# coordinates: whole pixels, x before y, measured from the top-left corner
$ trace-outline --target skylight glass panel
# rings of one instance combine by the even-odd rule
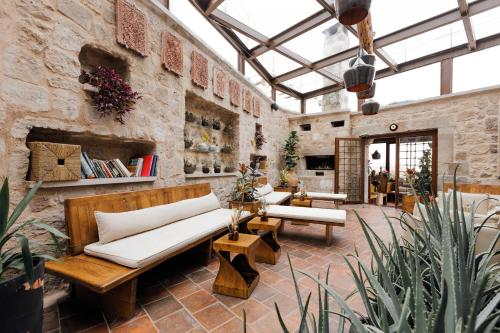
[[[300,111],[300,100],[293,97],[287,94],[277,91],[276,96],[276,102],[280,108],[286,109],[286,110],[299,113]]]
[[[300,76],[283,82],[284,85],[297,91],[304,93],[311,91],[330,85],[334,84],[334,82],[319,74],[315,72],[311,72]]]
[[[500,70],[497,69],[496,66],[492,67],[492,63],[496,63],[500,57],[500,46],[496,46],[491,48],[459,57],[453,59],[453,92],[458,92],[481,88],[500,84]],[[491,71],[496,69],[496,73]]]
[[[387,105],[395,103],[412,101],[440,95],[440,63],[430,65],[377,80],[376,93],[374,99],[382,105]]]
[[[245,0],[225,0],[218,8],[239,21],[249,26],[268,37],[271,37],[277,34],[318,11],[324,8],[315,1],[311,0],[253,0],[249,1]]]
[[[500,32],[500,6],[490,10],[471,17],[472,24],[476,39],[480,39]]]
[[[460,20],[451,24],[427,32],[402,41],[397,43],[386,46],[384,49],[396,62],[400,63],[415,59],[423,56],[444,50],[462,44],[467,43],[467,40],[463,24]]]
[[[271,97],[271,87],[254,69],[249,63],[245,61],[245,77],[268,97]]]
[[[225,39],[194,7],[184,0],[170,0],[170,10],[173,14],[176,17],[190,29],[193,35],[204,41],[207,46],[211,48],[224,59],[230,63],[235,68],[237,68],[237,52]]]
[[[298,54],[311,61],[316,61],[331,55],[341,52],[354,46],[358,45],[358,39],[334,18],[305,33],[283,44],[286,47]]]
[[[261,62],[261,64],[273,75],[271,76],[276,76],[292,70],[301,67],[300,64],[286,57],[275,51],[271,50],[257,57],[257,60]]]
[[[380,0],[371,2],[372,23],[376,38],[380,37],[414,24],[453,9],[459,8],[456,0],[408,0],[404,1],[398,0]]]

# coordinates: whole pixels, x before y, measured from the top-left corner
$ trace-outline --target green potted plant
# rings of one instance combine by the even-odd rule
[[[236,171],[236,169],[234,165],[234,163],[235,162],[231,161],[229,162],[228,162],[224,168],[224,172],[227,173],[232,173]]]
[[[209,119],[204,116],[202,116],[201,119],[201,125],[204,127],[210,127],[210,123]]]
[[[216,159],[213,163],[214,173],[221,173],[221,162],[217,160]]]
[[[310,292],[304,304],[297,282],[296,275],[289,258],[302,320],[298,332],[313,332],[324,333],[331,332],[329,316],[333,314],[339,315],[339,323],[336,332],[344,332],[346,318],[350,323],[350,332],[366,333],[371,332],[440,332],[481,333],[498,332],[500,313],[500,292],[498,264],[491,263],[499,252],[494,248],[500,237],[500,232],[485,252],[476,253],[475,246],[481,229],[495,227],[486,225],[488,218],[480,225],[471,225],[458,204],[458,194],[453,190],[451,211],[449,207],[450,202],[444,202],[444,209],[440,211],[435,200],[424,197],[423,207],[419,206],[419,219],[403,214],[400,219],[401,226],[408,231],[407,236],[398,237],[391,221],[386,216],[386,222],[390,229],[391,242],[387,245],[373,228],[358,215],[359,221],[373,257],[371,264],[359,257],[358,253],[345,257],[345,262],[355,282],[356,290],[345,299],[328,281],[329,268],[324,281],[306,272],[299,272],[314,281],[324,293],[319,302],[318,315],[314,317],[309,313]],[[357,293],[365,309],[363,316],[348,305],[346,300]],[[334,312],[329,309],[332,297],[341,309]],[[288,331],[277,306],[279,322],[284,332]]]
[[[255,139],[256,149],[258,150],[262,150],[264,144],[267,142],[264,136],[262,129],[262,127],[258,127],[255,132]]]
[[[233,150],[233,149],[230,145],[226,144],[225,144],[221,147],[220,152],[226,154],[231,154]]]
[[[210,162],[208,160],[204,160],[202,163],[202,171],[204,174],[208,174],[210,171]]]
[[[238,172],[240,173],[236,180],[235,185],[232,196],[232,200],[230,203],[230,208],[236,208],[242,205],[245,210],[249,211],[255,215],[260,207],[260,200],[256,199],[255,196],[256,191],[255,187],[257,183],[255,170],[251,168],[246,166],[244,163],[240,163]]]
[[[184,170],[185,174],[193,174],[195,172],[196,168],[196,163],[193,163],[188,160],[189,159],[184,159]]]
[[[288,171],[285,167],[284,169],[280,170],[279,174],[280,186],[281,187],[286,188],[284,187],[288,187]]]
[[[185,114],[185,120],[186,122],[190,122],[192,123],[196,122],[197,119],[195,115],[191,112],[186,111]]]
[[[188,132],[187,134],[185,131],[184,136],[185,149],[189,149],[193,144],[193,139],[189,137]]]
[[[220,130],[221,128],[221,124],[220,120],[216,119],[213,119],[212,124],[212,128],[215,130]]]
[[[287,139],[283,148],[284,152],[284,159],[287,171],[288,171],[288,185],[294,187],[298,186],[298,178],[295,172],[295,168],[299,159],[297,152],[297,147],[299,140],[296,131],[291,131]]]
[[[55,260],[52,256],[38,252],[40,245],[53,246],[60,250],[57,238],[67,239],[68,237],[53,227],[43,223],[33,217],[24,222],[17,221],[34,196],[41,185],[41,181],[36,184],[10,213],[9,208],[10,203],[8,179],[4,179],[0,194],[0,314],[1,332],[41,332],[42,328],[43,304],[44,260]],[[44,230],[52,236],[53,243],[36,244],[30,241],[24,232],[34,228]]]
[[[226,124],[226,125],[223,130],[223,133],[230,136],[234,135],[234,129],[232,124]]]

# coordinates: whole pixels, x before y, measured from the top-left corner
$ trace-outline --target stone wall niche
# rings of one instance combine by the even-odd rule
[[[89,45],[84,45],[79,54],[79,59],[82,70],[88,71],[92,69],[95,65],[101,65],[115,70],[123,79],[127,81],[130,75],[129,65],[126,59],[114,55],[106,51],[96,47]]]
[[[71,132],[47,128],[33,127],[26,138],[26,143],[38,141],[43,142],[61,143],[66,144],[81,145],[81,152],[86,152],[91,159],[108,160],[118,158],[125,166],[131,158],[142,156],[155,153],[157,145],[153,142],[134,139],[121,138],[114,136],[108,136],[96,135],[89,132]],[[29,174],[29,170],[27,170],[27,181]],[[161,161],[157,162],[160,166]]]

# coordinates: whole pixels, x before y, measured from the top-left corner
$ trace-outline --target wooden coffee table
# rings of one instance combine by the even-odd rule
[[[220,265],[219,270],[213,285],[213,291],[220,294],[247,299],[251,294],[257,285],[260,277],[255,265],[255,253],[260,241],[259,236],[248,234],[239,234],[239,239],[236,241],[229,240],[228,235],[223,236],[213,243],[213,248],[219,259]],[[231,253],[236,254],[231,261]]]
[[[252,232],[260,237],[261,241],[256,251],[255,257],[257,262],[261,262],[275,265],[280,258],[281,250],[277,240],[277,233],[282,223],[281,219],[269,217],[267,221],[261,221],[261,217],[256,217],[247,223],[247,227],[250,232]]]

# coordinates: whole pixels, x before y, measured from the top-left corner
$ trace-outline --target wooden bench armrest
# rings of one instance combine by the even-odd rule
[[[56,261],[48,261],[45,266],[47,272],[56,276],[60,277],[77,284],[82,285],[98,293],[104,293],[110,290],[124,282],[133,278],[140,274],[139,269],[133,269],[101,259],[85,255],[84,253],[76,256],[68,256],[60,258]]]

